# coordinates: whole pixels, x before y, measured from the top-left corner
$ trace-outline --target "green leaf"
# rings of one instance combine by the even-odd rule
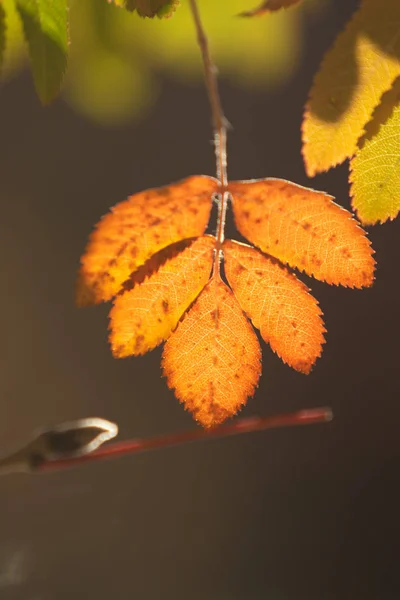
[[[302,0],[263,0],[256,8],[249,10],[243,11],[237,16],[246,17],[250,17],[261,16],[267,13],[273,12],[279,10],[283,8],[287,8],[300,2]]]
[[[24,33],[28,44],[33,76],[37,92],[43,104],[50,102],[59,92],[67,65],[68,47],[68,19],[67,0],[16,0],[16,6],[23,23]]]
[[[142,17],[148,17],[153,18],[156,16],[160,18],[170,18],[180,4],[180,0],[113,0],[116,5],[125,7],[127,10],[131,11],[137,10],[137,13]]]
[[[0,69],[2,64],[4,54],[6,38],[6,16],[4,8],[0,0]]]
[[[350,179],[351,185],[352,205],[362,223],[366,225],[384,221],[395,218],[400,210],[400,102],[395,107],[390,117],[380,128],[377,134],[370,139],[366,140],[364,146],[360,149],[352,160],[350,166],[351,170]]]

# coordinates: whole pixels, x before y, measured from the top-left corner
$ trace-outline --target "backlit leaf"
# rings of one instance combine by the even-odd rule
[[[233,209],[236,226],[243,236],[262,250],[284,262],[330,284],[338,284],[358,288],[371,285],[373,281],[374,262],[369,240],[348,211],[333,202],[332,198],[324,193],[305,188],[283,180],[275,179],[266,179],[243,182],[231,182],[228,188],[233,198]]]
[[[307,287],[275,259],[264,255],[252,247],[227,239],[223,245],[225,272],[229,283],[240,305],[254,324],[260,331],[263,338],[280,357],[293,368],[301,372],[309,373],[316,360],[321,354],[322,350],[324,327],[318,303],[308,292]]]
[[[2,48],[0,62],[0,77],[1,81],[5,81],[13,75],[17,70],[21,68],[27,58],[26,47],[21,20],[16,8],[14,0],[0,0],[0,21],[2,21],[0,37],[0,45]]]
[[[144,354],[168,338],[183,314],[196,298],[209,280],[211,271],[216,239],[211,236],[203,236],[194,241],[180,253],[170,258],[170,247],[160,252],[167,254],[167,260],[154,272],[144,279],[143,283],[135,284],[133,288],[116,297],[110,316],[110,340],[113,353],[115,357]]]
[[[91,236],[83,258],[77,284],[77,305],[84,306],[110,300],[121,288],[123,283],[151,256],[168,245],[187,238],[203,235],[209,219],[212,202],[212,196],[218,188],[218,183],[215,179],[204,176],[193,176],[165,187],[150,189],[131,196],[128,200],[116,205],[98,224]]]
[[[156,16],[160,18],[170,18],[180,4],[180,0],[114,0],[114,3],[125,8],[130,11],[136,10],[139,15],[143,17],[148,17],[152,18]]]
[[[365,126],[370,119],[384,92],[389,89],[400,72],[400,0],[363,0],[360,8],[343,32],[339,35],[331,49],[327,53],[315,78],[305,112],[303,124],[303,154],[307,172],[311,176],[335,166],[354,154],[359,139],[363,134]]]
[[[4,53],[6,41],[6,14],[3,6],[1,0],[0,1],[0,68],[1,68],[3,60]]]
[[[253,9],[241,12],[239,16],[248,17],[260,16],[265,14],[269,12],[273,12],[279,10],[283,8],[287,8],[293,5],[297,4],[302,0],[263,0],[260,5]]]
[[[59,92],[67,65],[68,47],[68,12],[66,0],[16,0],[16,5],[22,21],[25,35],[28,44],[33,76],[37,92],[42,102],[48,104]]]
[[[395,218],[400,210],[400,103],[394,108],[393,113],[386,123],[381,126],[379,132],[371,139],[367,140],[364,145],[357,153],[351,162],[351,173],[350,177],[351,185],[352,205],[362,223],[367,224],[373,224]]]
[[[163,355],[163,367],[169,386],[174,389],[177,397],[203,426],[208,427],[217,425],[229,417],[234,415],[254,392],[261,372],[261,353],[257,338],[231,291],[222,281],[213,278],[203,290],[195,303],[166,342]]]

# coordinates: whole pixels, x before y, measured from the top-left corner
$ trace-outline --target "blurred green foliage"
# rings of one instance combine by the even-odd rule
[[[0,66],[2,62],[5,46],[5,30],[6,32],[5,24],[6,14],[5,16],[5,11],[0,1]]]
[[[31,68],[37,92],[43,104],[50,102],[58,93],[67,67],[68,55],[68,19],[67,0],[40,0],[40,2],[29,0],[15,0],[17,10],[22,22],[25,38],[28,44],[31,63]]]
[[[134,117],[140,116],[156,99],[161,76],[177,77],[192,84],[202,79],[202,67],[193,24],[187,0],[183,0],[171,19],[141,19],[137,15],[104,0],[70,0],[70,57],[63,93],[64,98],[78,111],[103,124],[121,124]],[[238,18],[238,12],[254,7],[254,0],[231,0],[227,2],[212,0],[199,0],[199,6],[210,41],[212,54],[222,77],[230,79],[234,84],[248,86],[275,86],[286,80],[295,69],[301,55],[302,39],[302,14],[314,1],[309,0],[300,6],[263,17],[250,19]],[[7,44],[4,54],[3,79],[11,78],[26,62],[26,52],[20,20],[14,6],[15,0],[3,0],[6,17],[6,30]]]
[[[130,11],[137,11],[138,14],[143,17],[148,17],[152,18],[156,16],[160,18],[169,18],[180,4],[180,0],[108,0],[109,2],[125,8]]]

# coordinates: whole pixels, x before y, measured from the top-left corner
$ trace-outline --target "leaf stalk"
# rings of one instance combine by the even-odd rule
[[[216,169],[217,177],[220,183],[221,189],[219,196],[218,212],[216,233],[217,245],[214,261],[214,276],[219,276],[220,268],[221,249],[224,238],[226,214],[229,195],[227,191],[228,180],[227,171],[227,122],[222,107],[218,85],[217,74],[217,70],[211,58],[208,41],[201,19],[196,0],[189,0],[191,10],[197,34],[197,39],[202,58],[206,87],[210,104],[214,134],[214,143],[216,162]]]

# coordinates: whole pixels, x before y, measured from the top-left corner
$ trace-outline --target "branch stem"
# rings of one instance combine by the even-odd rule
[[[228,186],[227,167],[227,123],[222,108],[218,86],[217,75],[217,71],[210,54],[208,41],[200,16],[196,0],[189,0],[191,10],[197,34],[197,39],[202,58],[206,87],[209,99],[211,109],[214,134],[214,142],[216,162],[216,169],[217,177],[220,183],[220,188],[216,234],[217,242],[217,248],[214,260],[214,275],[219,275],[220,265],[221,249],[224,239],[225,223],[228,199],[227,184]]]
[[[329,408],[322,407],[305,410],[290,414],[286,414],[267,417],[253,417],[241,419],[229,424],[205,430],[197,429],[142,439],[135,439],[111,443],[90,453],[76,457],[57,460],[49,460],[37,466],[34,472],[49,472],[80,465],[84,463],[110,458],[114,458],[143,452],[149,450],[174,446],[191,442],[223,437],[232,435],[276,428],[330,422],[333,414]]]

